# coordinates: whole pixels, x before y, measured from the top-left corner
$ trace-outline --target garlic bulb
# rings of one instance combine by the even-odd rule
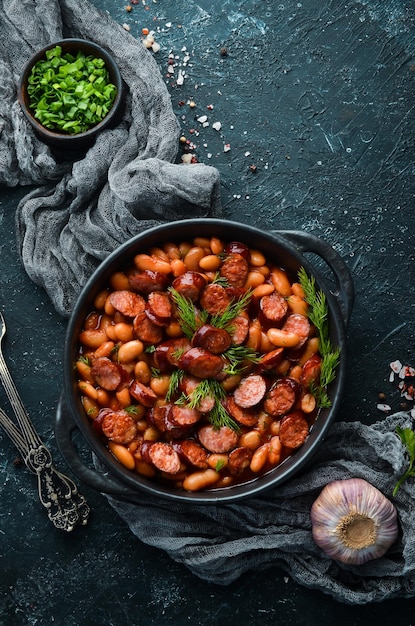
[[[363,479],[355,478],[344,480],[338,480],[326,485],[311,507],[312,535],[315,542],[326,554],[335,560],[349,564],[362,564],[370,560],[381,557],[396,540],[398,535],[398,526],[397,513],[393,504],[376,488]]]

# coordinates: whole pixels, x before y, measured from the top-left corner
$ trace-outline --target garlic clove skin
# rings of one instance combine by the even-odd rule
[[[328,556],[343,563],[359,565],[382,556],[397,539],[399,530],[397,512],[393,504],[375,487],[363,479],[357,478],[334,481],[325,486],[311,507],[312,535],[315,542]]]

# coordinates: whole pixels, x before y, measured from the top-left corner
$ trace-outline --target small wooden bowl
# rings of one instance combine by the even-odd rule
[[[120,71],[113,57],[102,47],[92,42],[80,39],[70,38],[50,43],[32,56],[23,68],[18,87],[18,99],[24,115],[32,127],[37,137],[42,141],[52,147],[64,151],[81,151],[89,148],[94,142],[97,136],[102,130],[115,126],[119,120],[122,108],[123,98],[123,83]],[[30,105],[30,98],[27,91],[28,78],[34,65],[45,56],[46,51],[60,45],[63,53],[69,53],[75,54],[81,50],[86,56],[91,55],[104,60],[109,73],[110,81],[117,87],[117,94],[109,112],[102,121],[84,132],[72,134],[47,129],[34,117]]]

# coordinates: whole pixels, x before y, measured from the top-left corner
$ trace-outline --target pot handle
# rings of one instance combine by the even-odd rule
[[[348,327],[352,312],[355,294],[353,280],[349,270],[342,258],[327,242],[312,234],[301,231],[292,231],[278,230],[273,232],[290,240],[300,252],[311,252],[316,254],[325,261],[332,271],[334,275],[337,288],[337,291],[331,293],[337,300],[346,328]]]
[[[86,466],[74,446],[72,439],[72,435],[77,428],[67,410],[62,396],[61,397],[56,411],[55,424],[55,436],[59,450],[68,465],[78,477],[81,480],[86,484],[99,492],[110,495],[127,496],[133,496],[137,494],[121,482],[114,479],[106,473],[100,473]]]

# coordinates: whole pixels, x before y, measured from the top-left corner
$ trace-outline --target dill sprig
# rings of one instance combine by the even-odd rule
[[[313,385],[311,391],[315,397],[319,407],[326,408],[332,406],[326,390],[328,385],[334,380],[336,373],[336,369],[340,361],[340,348],[333,346],[329,337],[328,322],[328,308],[327,299],[323,291],[317,289],[314,276],[309,276],[302,266],[298,272],[298,279],[304,291],[305,299],[309,306],[308,316],[310,321],[315,327],[318,333],[320,354],[322,359],[319,386]]]
[[[174,289],[170,289],[171,295],[177,307],[179,322],[183,333],[188,339],[192,338],[199,328],[209,321],[211,325],[232,333],[233,321],[249,304],[251,297],[251,290],[246,291],[238,300],[232,300],[223,312],[210,316],[206,310],[198,311],[191,300],[185,297]],[[209,421],[216,430],[225,425],[237,431],[239,427],[223,406],[222,401],[226,394],[221,384],[213,379],[203,379],[191,394],[190,399],[183,395],[176,399],[176,403],[181,404],[185,403],[192,408],[196,408],[207,396],[212,396],[216,402],[209,414]],[[223,353],[229,364],[225,373],[230,375],[238,373],[247,368],[247,361],[258,362],[255,351],[243,346],[235,346]],[[172,373],[168,391],[166,396],[167,402],[177,394],[184,372],[179,368]]]
[[[231,333],[232,331],[232,324],[233,320],[245,310],[251,300],[252,290],[247,290],[238,300],[232,300],[228,306],[222,312],[212,315],[210,323],[217,328],[224,329]]]
[[[177,393],[179,389],[182,380],[185,374],[186,373],[182,370],[178,368],[173,370],[170,377],[169,386],[166,395],[166,401],[169,402]]]
[[[226,375],[235,375],[240,373],[247,369],[249,363],[256,363],[260,362],[260,358],[257,354],[256,351],[246,346],[233,346],[224,352],[223,356],[228,360],[229,364],[226,368]]]
[[[196,312],[195,307],[192,301],[184,296],[174,289],[170,289],[170,292],[178,310],[179,318],[179,322],[184,335],[189,339],[191,339],[197,330],[206,322],[208,315],[207,311],[204,310]]]
[[[214,393],[212,389],[212,379],[202,379],[188,397],[187,400],[188,406],[191,408],[197,408],[200,404],[205,398],[210,396],[214,397]]]
[[[226,410],[223,405],[220,401],[216,400],[214,408],[210,411],[209,415],[209,419],[212,426],[214,430],[220,430],[220,428],[225,426],[239,433],[240,428],[236,422],[232,418]]]

